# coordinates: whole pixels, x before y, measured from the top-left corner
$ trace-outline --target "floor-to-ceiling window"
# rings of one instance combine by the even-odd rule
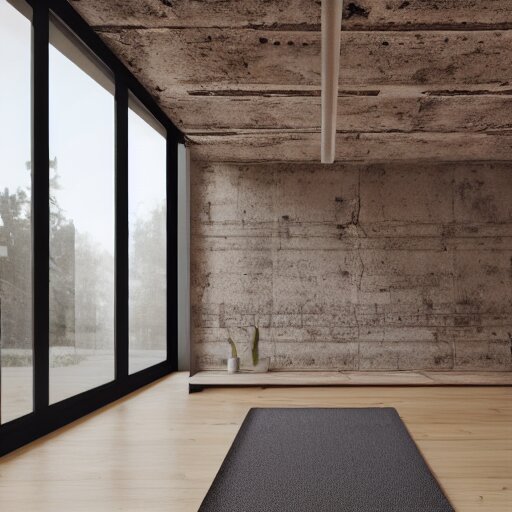
[[[129,366],[130,374],[166,359],[167,321],[166,315],[167,299],[167,271],[166,228],[167,216],[166,193],[166,136],[164,128],[131,96],[128,117],[129,164],[129,241],[130,245],[129,260]]]
[[[115,90],[114,81],[109,72],[58,23],[52,22],[50,26],[49,76],[50,224],[50,402],[58,401],[114,379],[114,313],[115,179]]]
[[[0,78],[0,342],[1,382],[0,421],[4,423],[31,412],[33,408],[32,389],[33,382],[32,365],[33,348],[32,325],[32,209],[31,205],[32,173],[31,87],[32,82],[31,61],[32,33],[30,6],[19,1],[14,5],[4,0],[0,0],[0,60],[2,67]]]
[[[3,68],[0,85],[0,455],[7,452],[176,369],[176,209],[176,196],[178,131],[147,92],[65,0],[0,0],[0,57]]]

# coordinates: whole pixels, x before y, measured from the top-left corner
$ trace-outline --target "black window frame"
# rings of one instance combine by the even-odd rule
[[[178,366],[177,333],[177,206],[178,144],[184,143],[183,135],[162,110],[153,97],[66,0],[25,0],[32,8],[32,191],[33,275],[33,412],[0,425],[0,457],[150,383],[176,370]],[[69,29],[113,74],[115,85],[115,328],[115,380],[53,404],[49,403],[49,172],[49,27],[51,14],[60,19]],[[167,360],[132,374],[128,373],[129,336],[128,311],[128,252],[129,244],[128,221],[128,103],[129,91],[166,130],[167,151]]]

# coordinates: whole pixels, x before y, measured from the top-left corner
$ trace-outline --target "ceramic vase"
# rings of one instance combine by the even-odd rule
[[[236,358],[229,358],[227,361],[227,371],[229,374],[233,374],[239,372],[240,360],[237,356]]]

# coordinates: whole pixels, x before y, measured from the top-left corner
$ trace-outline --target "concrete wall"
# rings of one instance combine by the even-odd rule
[[[511,371],[512,363],[512,164],[458,163],[441,164],[393,163],[378,165],[351,164],[324,166],[317,164],[245,164],[209,163],[194,161],[191,173],[191,288],[193,367],[197,369],[219,368],[228,354],[227,335],[240,342],[247,340],[245,328],[254,323],[261,328],[261,356],[270,355],[275,369],[403,370],[414,369]]]

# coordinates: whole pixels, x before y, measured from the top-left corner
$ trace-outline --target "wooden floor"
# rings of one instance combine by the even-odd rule
[[[5,512],[101,512],[126,511],[149,512],[181,512],[196,511],[224,457],[248,409],[253,406],[283,407],[294,406],[393,406],[397,409],[457,511],[511,512],[512,508],[512,387],[422,387],[236,388],[215,388],[187,395],[188,378],[184,373],[173,375],[74,424],[0,460],[0,511]]]

